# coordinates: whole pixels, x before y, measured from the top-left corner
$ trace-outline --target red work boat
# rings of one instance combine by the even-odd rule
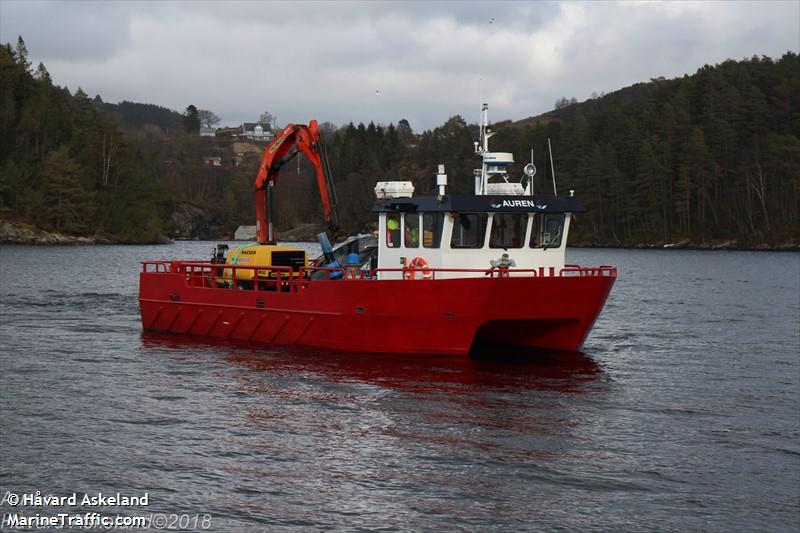
[[[534,164],[527,165],[521,181],[508,180],[507,168],[513,162],[512,153],[490,152],[487,110],[484,104],[477,153],[482,159],[482,168],[475,173],[475,195],[447,194],[447,176],[440,164],[437,196],[414,196],[411,182],[380,182],[376,185],[378,234],[353,236],[333,249],[321,233],[323,255],[311,262],[302,250],[276,244],[271,219],[272,188],[281,166],[300,151],[314,164],[327,221],[335,220],[335,199],[316,121],[306,126],[288,125],[266,149],[256,182],[258,243],[235,247],[217,246],[211,261],[144,261],[138,294],[144,330],[261,343],[289,344],[349,351],[386,353],[467,354],[478,346],[515,347],[575,351],[581,347],[603,307],[616,278],[616,268],[608,266],[586,268],[565,264],[566,241],[572,214],[585,210],[574,196],[532,194]]]

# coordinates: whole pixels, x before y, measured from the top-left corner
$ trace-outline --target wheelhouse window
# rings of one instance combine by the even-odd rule
[[[444,213],[423,213],[423,247],[428,248],[440,248],[444,217]]]
[[[406,213],[405,216],[404,239],[404,244],[406,248],[419,248],[419,213]]]
[[[522,248],[524,245],[527,228],[528,218],[528,213],[494,213],[489,244],[490,248]]]
[[[390,213],[386,215],[386,243],[388,247],[400,247],[400,241],[401,213]]]
[[[563,231],[565,220],[565,215],[560,213],[555,214],[540,214],[534,215],[534,222],[530,242],[531,248],[557,248],[561,246]]]
[[[488,213],[461,213],[456,215],[454,222],[451,241],[451,248],[482,248],[484,243],[488,217]]]

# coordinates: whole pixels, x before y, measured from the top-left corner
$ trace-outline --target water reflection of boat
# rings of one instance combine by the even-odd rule
[[[474,468],[488,461],[556,461],[571,453],[576,432],[597,422],[591,411],[597,399],[610,391],[603,370],[588,356],[578,353],[541,354],[537,359],[490,361],[451,356],[399,355],[350,354],[282,346],[256,350],[248,343],[200,342],[173,336],[145,335],[142,350],[174,372],[194,372],[210,411],[237,435],[250,435],[244,440],[249,451],[255,450],[259,457],[312,457],[305,465],[326,477],[331,466],[368,485],[389,475],[390,482],[429,484],[426,455],[449,464],[457,455]],[[285,468],[286,462],[280,460],[275,468],[264,470],[262,463],[248,464],[254,479],[284,479],[291,483],[298,473]],[[365,462],[380,470],[393,465],[377,474],[361,465]],[[182,385],[197,390],[195,382]],[[450,475],[439,481],[450,484]]]
[[[471,359],[455,356],[428,356],[393,354],[381,354],[380,365],[375,364],[375,354],[363,353],[322,352],[301,347],[275,346],[273,350],[254,351],[245,343],[234,344],[212,340],[200,341],[167,335],[144,332],[142,345],[149,350],[165,350],[181,352],[194,346],[219,349],[228,362],[255,372],[269,373],[273,375],[310,373],[329,383],[359,382],[403,391],[444,391],[450,388],[466,386],[482,389],[506,389],[511,388],[536,389],[567,393],[579,393],[604,374],[601,368],[591,357],[579,352],[537,351],[534,359],[529,352],[505,353],[500,356],[488,353]]]

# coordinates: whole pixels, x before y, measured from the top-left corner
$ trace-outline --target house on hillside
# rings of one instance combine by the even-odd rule
[[[242,132],[238,137],[249,139],[255,141],[269,142],[275,137],[271,130],[270,124],[266,123],[243,123],[242,128]]]
[[[200,137],[215,137],[216,135],[216,128],[213,128],[201,127],[199,133]]]

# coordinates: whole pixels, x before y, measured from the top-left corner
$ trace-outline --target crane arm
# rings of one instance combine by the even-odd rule
[[[255,182],[256,225],[258,242],[262,244],[274,244],[276,240],[272,222],[272,188],[277,180],[280,168],[299,153],[303,153],[313,167],[322,203],[324,220],[335,229],[338,222],[335,210],[335,193],[325,151],[317,121],[313,119],[307,126],[303,125],[288,124],[274,140],[268,145],[264,151]]]

